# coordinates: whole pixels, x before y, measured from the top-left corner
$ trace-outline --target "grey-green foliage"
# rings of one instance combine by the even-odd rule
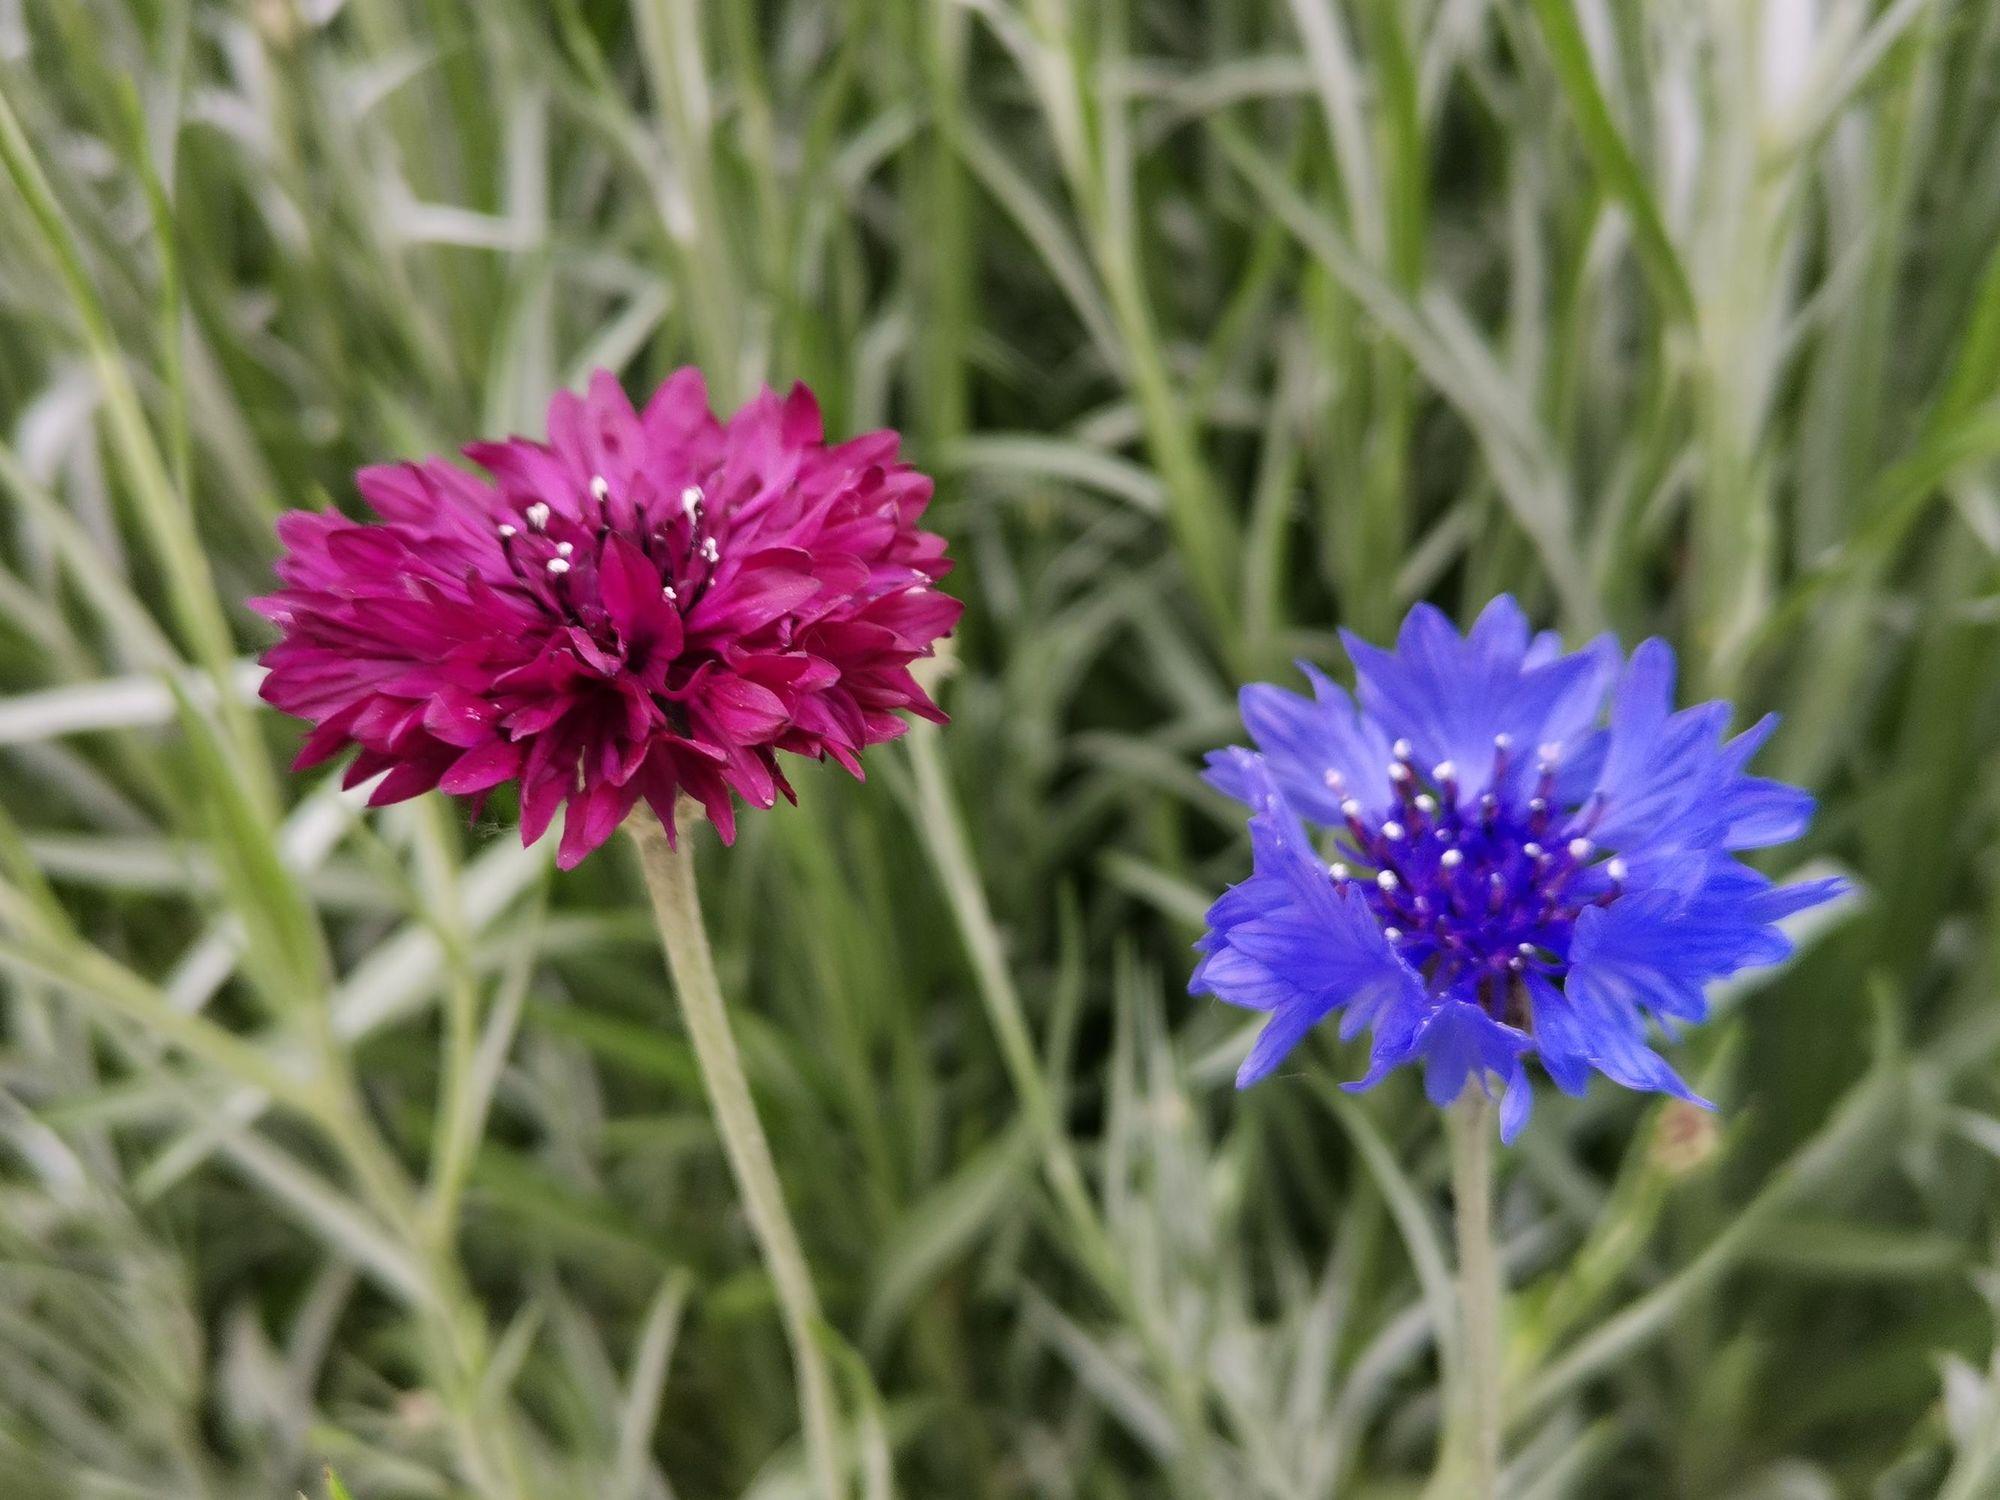
[[[1673,636],[1690,686],[1787,714],[1770,762],[1824,797],[1813,843],[1772,858],[1844,863],[1866,890],[1781,973],[1739,988],[1677,1054],[1724,1109],[1712,1120],[1604,1089],[1543,1103],[1504,1180],[1515,1496],[1984,1496],[1995,1481],[1991,1282],[2000,1168],[1995,645],[2000,613],[2000,6],[1989,0],[876,0],[481,0],[21,0],[0,6],[0,1137],[0,1494],[25,1497],[319,1497],[331,1461],[357,1497],[787,1496],[804,1483],[786,1355],[620,848],[561,878],[513,844],[502,799],[473,826],[436,797],[377,815],[283,761],[297,737],[247,692],[280,509],[352,501],[355,465],[536,425],[547,392],[604,363],[636,389],[695,359],[724,396],[805,378],[840,432],[894,421],[933,472],[968,611],[941,693],[956,722],[874,754],[866,787],[815,771],[705,876],[745,1053],[826,1308],[857,1495],[1415,1497],[1431,1471],[1447,1278],[1437,1121],[1406,1081],[1347,1099],[1356,1058],[1329,1040],[1249,1098],[1228,1089],[1244,1020],[1180,992],[1203,902],[1246,868],[1239,819],[1196,780],[1200,751],[1231,739],[1233,685],[1332,654],[1335,623],[1382,634],[1418,596],[1465,612],[1504,588],[1565,629]]]

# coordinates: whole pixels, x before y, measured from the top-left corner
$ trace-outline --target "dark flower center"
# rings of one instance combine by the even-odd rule
[[[1571,817],[1556,810],[1556,773],[1562,747],[1542,746],[1532,793],[1519,806],[1507,789],[1515,782],[1512,744],[1505,735],[1496,738],[1491,789],[1477,798],[1461,799],[1456,768],[1448,761],[1420,774],[1407,741],[1397,741],[1388,772],[1398,803],[1391,816],[1372,823],[1359,801],[1343,802],[1344,831],[1335,839],[1339,859],[1328,868],[1337,885],[1357,881],[1368,904],[1405,961],[1424,975],[1432,994],[1454,991],[1476,999],[1497,1019],[1513,1019],[1515,976],[1530,968],[1557,980],[1567,969],[1573,926],[1584,907],[1616,900],[1626,875],[1622,859],[1605,859],[1588,834],[1597,817],[1589,806]]]
[[[623,648],[599,599],[595,573],[606,539],[616,530],[633,542],[662,575],[661,598],[684,616],[706,590],[722,557],[719,540],[710,524],[704,488],[691,482],[679,491],[676,505],[649,507],[637,499],[617,504],[604,477],[594,475],[574,517],[540,500],[520,507],[513,519],[495,525],[499,545],[517,585],[562,624],[579,626],[608,651]]]

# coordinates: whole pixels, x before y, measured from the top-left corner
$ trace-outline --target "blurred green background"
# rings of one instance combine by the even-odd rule
[[[640,1500],[805,1493],[793,1389],[773,1305],[706,1113],[625,847],[558,879],[497,803],[475,825],[437,796],[368,816],[325,775],[284,771],[299,730],[255,703],[253,663],[281,508],[354,503],[353,468],[538,424],[549,391],[608,365],[637,393],[692,359],[724,399],[804,378],[840,433],[892,422],[932,473],[968,612],[939,692],[955,723],[875,753],[865,787],[820,770],[703,869],[727,990],[824,1304],[857,1496],[1311,1499],[1421,1495],[1439,1422],[1433,1329],[1448,1292],[1440,1128],[1407,1076],[1357,1101],[1336,1090],[1360,1063],[1329,1036],[1252,1096],[1231,1091],[1245,1018],[1183,992],[1204,903],[1248,867],[1240,816],[1196,781],[1201,751],[1236,738],[1234,686],[1336,658],[1334,625],[1382,635],[1421,596],[1463,615],[1507,588],[1547,624],[1675,639],[1691,692],[1787,715],[1763,764],[1824,798],[1814,837],[1769,867],[1843,866],[1864,889],[1675,1051],[1716,1117],[1611,1090],[1543,1102],[1502,1179],[1515,1495],[1796,1500],[2000,1495],[2000,1022],[1994,833],[2000,810],[2000,5],[1990,0],[345,0],[0,0],[0,1496],[318,1498],[331,1459],[357,1499]]]

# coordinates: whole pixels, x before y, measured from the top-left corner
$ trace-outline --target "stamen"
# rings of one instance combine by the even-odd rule
[[[551,515],[551,507],[546,502],[535,502],[525,509],[524,516],[532,530],[539,532],[544,529]]]
[[[559,556],[549,559],[545,566],[548,573],[557,577],[567,574],[571,569],[571,564],[565,559]]]
[[[566,541],[558,542],[556,550],[559,556],[565,558],[571,556],[574,550],[573,543]]]
[[[499,537],[503,542],[515,538],[518,534],[517,528],[511,524],[502,522],[496,528]]]
[[[697,517],[704,499],[704,492],[699,485],[689,485],[682,490],[680,498],[682,509],[691,522]]]
[[[1434,993],[1472,985],[1490,1016],[1516,1014],[1524,1004],[1516,976],[1544,974],[1559,982],[1568,969],[1570,934],[1581,911],[1622,899],[1627,865],[1593,840],[1592,801],[1579,808],[1560,791],[1562,743],[1552,739],[1538,747],[1541,769],[1537,780],[1513,734],[1492,733],[1492,770],[1483,787],[1467,788],[1468,762],[1454,758],[1417,762],[1414,737],[1395,740],[1387,767],[1390,801],[1349,796],[1351,776],[1322,762],[1321,776],[1347,825],[1335,844],[1316,857],[1341,892],[1356,881],[1391,943],[1425,968],[1425,983]],[[1600,863],[1606,878],[1582,874]]]
[[[719,560],[719,547],[713,537],[704,537],[699,550],[703,559],[712,564]]]
[[[678,596],[676,589],[670,584],[662,587],[662,599],[670,603],[677,602]]]
[[[599,504],[603,504],[608,499],[609,489],[608,483],[602,475],[592,475],[589,486],[591,495]]]

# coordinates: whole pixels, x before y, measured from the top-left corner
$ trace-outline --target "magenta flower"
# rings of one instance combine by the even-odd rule
[[[759,808],[791,794],[776,752],[831,758],[859,778],[859,751],[904,732],[903,712],[944,720],[908,668],[956,623],[962,606],[933,586],[950,569],[941,537],[918,529],[932,481],[898,461],[898,434],[882,431],[827,447],[815,398],[801,385],[782,399],[767,390],[724,423],[712,414],[700,372],[681,369],[637,413],[612,375],[598,371],[585,398],[562,391],[551,402],[547,443],[520,438],[466,447],[490,481],[438,459],[362,469],[356,484],[384,521],[360,524],[335,513],[290,512],[279,521],[281,591],[253,603],[283,634],[265,655],[264,699],[315,726],[297,758],[301,769],[359,745],[346,785],[381,776],[369,804],[391,804],[434,788],[477,799],[502,782],[520,781],[522,841],[532,844],[568,804],[557,863],[567,869],[600,845],[643,798],[672,837],[677,795],[694,797],[727,843],[735,833],[732,794]]]

